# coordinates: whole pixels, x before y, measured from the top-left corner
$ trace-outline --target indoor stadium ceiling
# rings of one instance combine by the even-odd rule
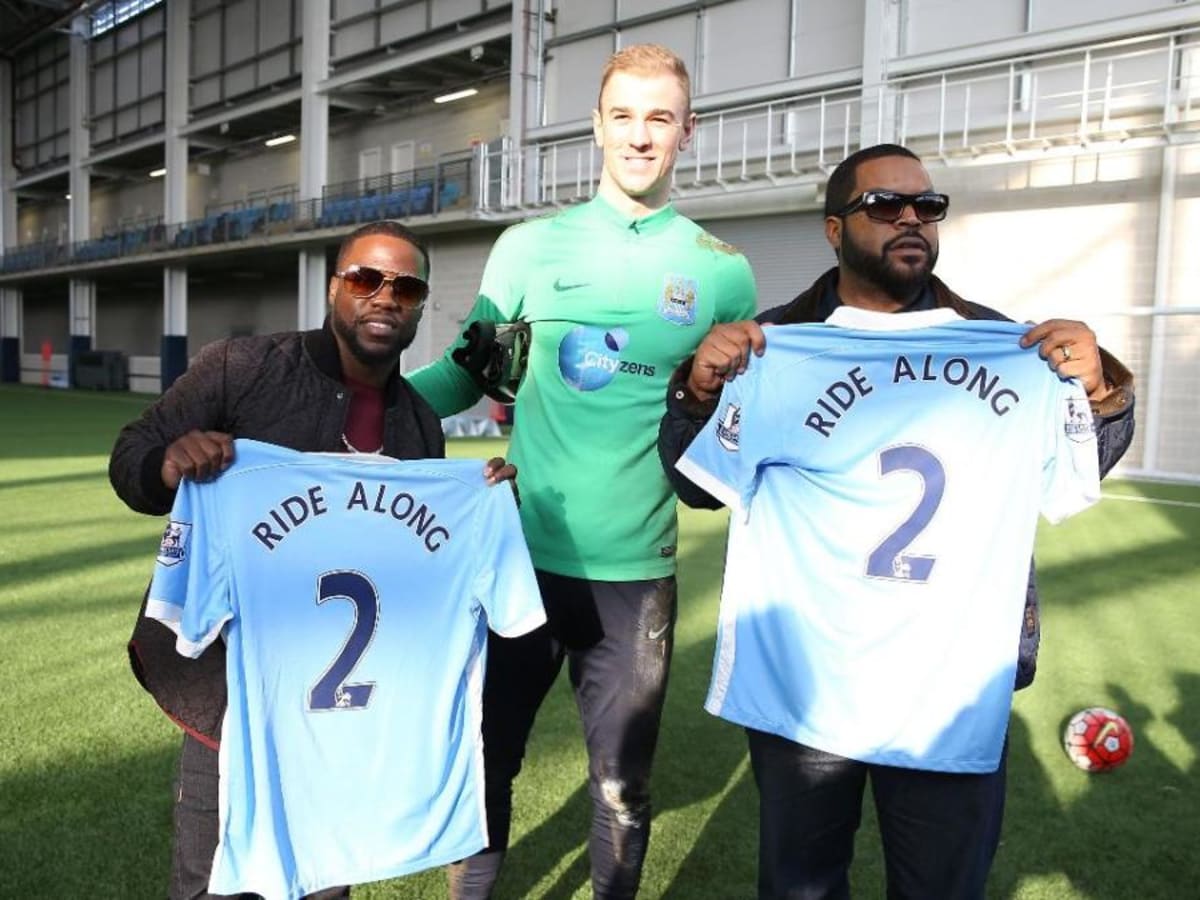
[[[97,4],[86,0],[0,0],[0,56],[10,56],[30,40],[45,30],[66,27],[73,16]]]

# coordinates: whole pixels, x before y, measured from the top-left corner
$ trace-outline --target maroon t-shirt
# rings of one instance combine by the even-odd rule
[[[345,377],[345,383],[352,393],[343,438],[348,445],[348,450],[366,453],[382,451],[384,427],[384,393],[382,389]]]

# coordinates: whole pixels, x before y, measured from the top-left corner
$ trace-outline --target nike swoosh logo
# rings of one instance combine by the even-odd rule
[[[556,278],[556,279],[553,285],[555,291],[562,292],[584,287],[588,286],[589,283],[585,282],[573,283],[564,283],[561,278]]]
[[[662,637],[670,626],[669,622],[658,629],[648,631],[647,636],[652,641],[657,640]]]

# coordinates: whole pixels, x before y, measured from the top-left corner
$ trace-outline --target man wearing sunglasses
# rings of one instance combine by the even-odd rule
[[[759,897],[848,897],[848,875],[866,780],[871,780],[884,845],[889,896],[981,899],[999,836],[1004,803],[1006,750],[1001,751],[998,770],[983,774],[951,774],[851,760],[796,742],[780,725],[777,732],[747,728],[752,766],[760,796]],[[937,223],[946,217],[951,200],[935,190],[919,158],[902,146],[885,144],[859,150],[840,164],[829,179],[825,203],[825,235],[839,262],[790,303],[761,313],[756,320],[715,326],[698,349],[673,375],[658,445],[662,462],[682,501],[693,507],[717,509],[722,503],[679,473],[675,465],[715,411],[722,386],[747,370],[766,347],[762,325],[825,321],[842,306],[897,314],[947,308],[967,319],[1005,319],[1000,313],[960,298],[932,273],[939,251]],[[1029,328],[1020,339],[1062,377],[1078,377],[1092,405],[1101,475],[1110,470],[1128,448],[1133,434],[1132,376],[1118,361],[1097,346],[1094,333],[1082,322],[1054,319]],[[1039,635],[1037,597],[1031,561],[1016,666],[1015,688],[1026,687],[1033,679]],[[763,714],[760,721],[804,720],[802,710]],[[810,672],[813,685],[835,677],[829,672]]]
[[[155,516],[170,512],[181,479],[212,479],[232,464],[234,438],[252,438],[301,451],[378,453],[400,459],[441,458],[445,448],[439,417],[399,374],[399,357],[414,339],[428,291],[429,259],[424,243],[406,226],[387,221],[363,225],[343,239],[328,290],[329,314],[321,329],[228,339],[204,346],[180,379],[116,438],[108,472],[116,493],[133,510]],[[218,836],[218,745],[227,698],[224,643],[216,640],[195,662],[177,654],[174,634],[145,615],[144,605],[128,648],[135,675],[163,709],[185,731],[175,794],[173,858],[169,896],[175,900],[205,897]],[[483,467],[489,483],[515,478],[515,468],[496,457]],[[313,896],[348,897],[347,888],[332,888]]]

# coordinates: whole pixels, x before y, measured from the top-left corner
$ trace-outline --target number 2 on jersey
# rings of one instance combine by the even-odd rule
[[[346,681],[370,645],[378,624],[379,610],[378,593],[372,582],[361,573],[349,571],[329,571],[318,576],[316,604],[320,605],[331,599],[345,599],[354,606],[355,614],[354,624],[341,650],[309,693],[309,710],[360,709],[367,705],[374,689],[373,682],[351,684]]]
[[[912,514],[878,545],[868,558],[866,574],[871,577],[922,583],[928,581],[936,560],[931,556],[908,555],[904,552],[930,523],[943,497],[945,486],[945,470],[940,460],[929,450],[921,446],[904,444],[886,447],[879,453],[880,475],[886,476],[899,471],[913,471],[922,478],[922,495]]]

